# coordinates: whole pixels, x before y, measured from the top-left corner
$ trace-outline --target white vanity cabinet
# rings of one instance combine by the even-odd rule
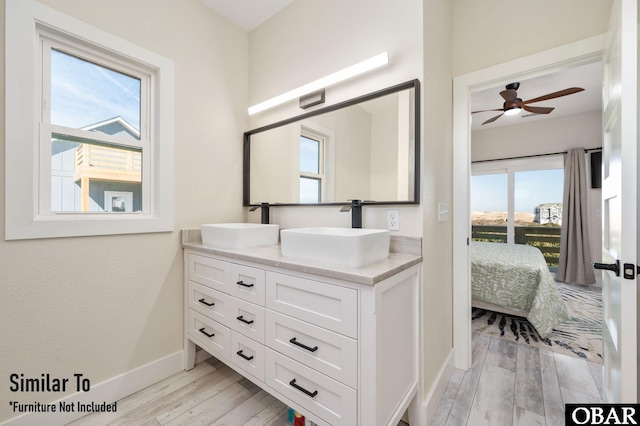
[[[418,385],[420,259],[414,256],[410,262],[390,272],[380,265],[371,265],[376,272],[309,268],[266,255],[264,259],[252,252],[253,257],[238,257],[237,254],[185,247],[185,369],[194,367],[196,344],[281,400],[304,414],[306,419],[320,425],[395,425],[416,396]]]

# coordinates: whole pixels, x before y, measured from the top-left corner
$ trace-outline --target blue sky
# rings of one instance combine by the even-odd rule
[[[563,199],[563,179],[564,173],[563,169],[515,172],[515,203],[514,208],[516,212],[526,212],[533,213],[536,206],[543,203],[561,203]],[[502,174],[482,175],[473,176],[471,182],[471,211],[507,211],[507,173]]]
[[[140,130],[140,93],[141,85],[140,80],[98,65],[77,58],[52,49],[51,60],[51,72],[52,76],[51,95],[51,123],[74,128],[79,128],[118,116],[123,118],[137,129]]]

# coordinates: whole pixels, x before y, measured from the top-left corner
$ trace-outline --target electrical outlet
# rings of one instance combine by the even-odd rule
[[[391,210],[387,210],[387,229],[389,230],[393,230],[397,231],[400,230],[399,215],[399,210],[397,209],[389,209]]]

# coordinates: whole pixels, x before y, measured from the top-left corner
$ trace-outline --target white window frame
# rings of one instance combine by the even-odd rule
[[[174,65],[172,61],[32,0],[6,0],[5,87],[5,195],[5,240],[173,231],[173,143]],[[51,132],[56,127],[41,118],[50,116],[42,110],[47,107],[42,100],[42,67],[41,32],[46,32],[51,38],[74,47],[147,73],[150,79],[142,84],[142,90],[148,90],[148,103],[141,106],[141,141],[127,141],[128,146],[142,146],[143,158],[143,210],[138,213],[51,213],[50,198]],[[71,129],[65,128],[63,133],[68,134]]]
[[[319,189],[320,190],[318,195],[319,199],[317,203],[325,201],[325,175],[324,171],[325,167],[325,154],[326,138],[322,135],[308,131],[303,128],[300,136],[308,140],[316,141],[318,144],[318,173],[300,170],[300,179],[310,179],[318,181]]]
[[[515,198],[515,173],[525,171],[536,171],[560,169],[564,169],[564,154],[527,158],[481,162],[472,164],[471,171],[472,176],[495,174],[507,174],[507,243],[513,244],[515,240],[514,214]]]
[[[325,127],[317,123],[306,120],[300,126],[299,135],[311,139],[320,141],[320,156],[319,173],[317,174],[306,172],[299,170],[299,178],[305,177],[320,180],[321,196],[321,203],[325,200],[333,200],[335,191],[335,131]]]

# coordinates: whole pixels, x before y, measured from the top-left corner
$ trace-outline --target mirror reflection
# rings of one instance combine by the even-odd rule
[[[405,203],[418,203],[418,145],[415,138],[419,133],[419,82],[415,80],[402,84],[245,133],[244,205],[255,205],[263,203],[291,205],[332,203],[343,204],[355,199],[386,204]]]

